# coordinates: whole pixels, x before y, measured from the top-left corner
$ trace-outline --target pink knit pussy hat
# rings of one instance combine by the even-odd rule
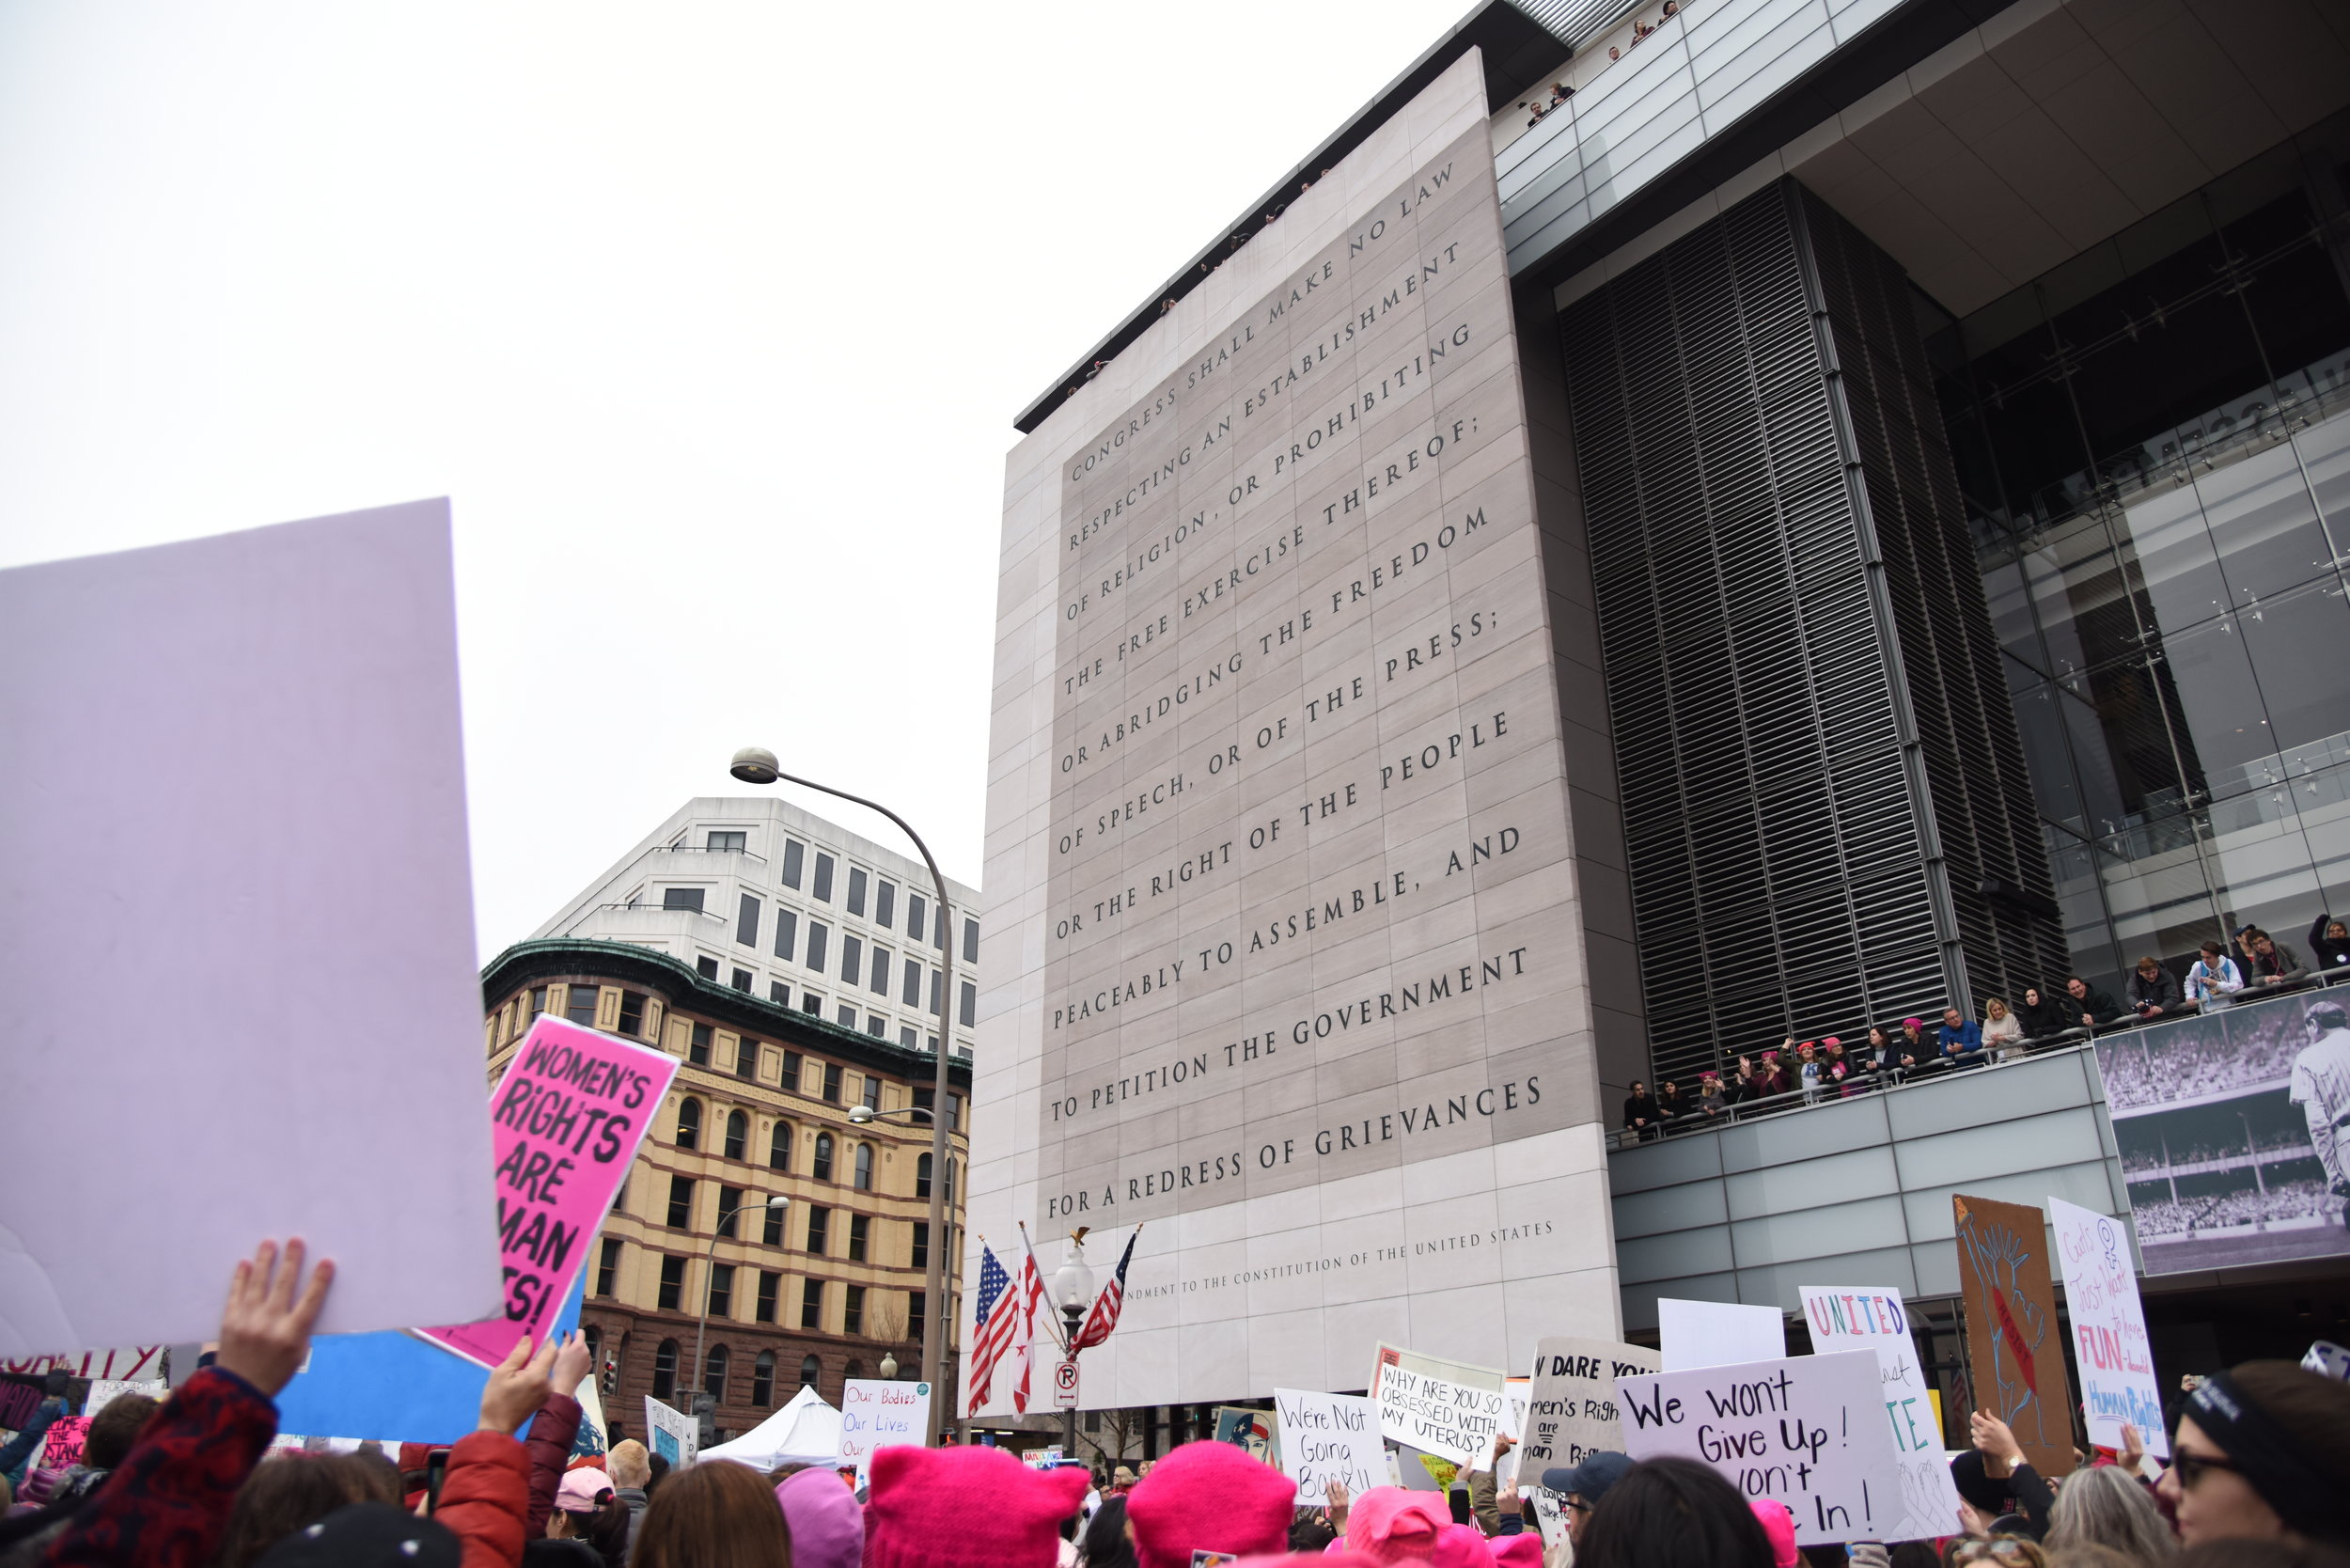
[[[1005,1450],[980,1445],[935,1449],[892,1444],[872,1453],[862,1568],[1057,1568],[1060,1524],[1078,1510],[1088,1488],[1088,1475],[1079,1467],[1035,1471]]]
[[[1183,1444],[1154,1465],[1151,1473],[1128,1495],[1127,1511],[1140,1568],[1188,1568],[1196,1549],[1245,1557],[1281,1550],[1294,1514],[1295,1482],[1234,1445],[1207,1439]]]

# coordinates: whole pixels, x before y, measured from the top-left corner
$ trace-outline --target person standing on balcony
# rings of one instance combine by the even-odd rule
[[[1960,1009],[1954,1006],[1946,1009],[1936,1038],[1937,1055],[1944,1065],[1950,1067],[1974,1066],[1982,1060],[1983,1042],[1982,1028]]]
[[[2038,986],[2027,986],[2016,1013],[2027,1040],[2040,1040],[2059,1034],[2071,1027],[2062,1008]]]
[[[2295,985],[2307,979],[2308,972],[2291,949],[2278,942],[2265,932],[2254,928],[2251,932],[2252,961],[2246,973],[2248,985],[2255,988],[2280,989]]]
[[[1656,1101],[1650,1093],[1644,1081],[1636,1080],[1631,1087],[1631,1094],[1624,1103],[1622,1126],[1625,1131],[1631,1133],[1643,1142],[1655,1137],[1660,1113]]]
[[[2092,1028],[2111,1024],[2123,1015],[2123,1010],[2106,993],[2089,984],[2084,979],[2076,975],[2066,978],[2066,992],[2080,1010],[2080,1027]]]
[[[2320,971],[2350,966],[2350,927],[2342,920],[2322,913],[2312,924],[2308,940],[2312,951],[2311,964]]]
[[[1996,1060],[2007,1059],[2011,1049],[2020,1045],[2025,1037],[2023,1027],[2002,997],[1993,996],[1986,1000],[1985,1016],[1981,1030],[1982,1043]]]
[[[2226,1004],[2227,999],[2244,989],[2242,970],[2217,940],[2207,940],[2201,945],[2200,956],[2187,973],[2185,990],[2186,999],[2206,1011]]]
[[[2182,987],[2158,958],[2149,955],[2138,960],[2127,984],[2126,991],[2131,1010],[2140,1018],[2154,1019],[2183,1008]]]

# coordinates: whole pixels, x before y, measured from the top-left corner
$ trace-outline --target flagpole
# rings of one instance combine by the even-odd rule
[[[1030,1267],[1036,1268],[1039,1278],[1043,1278],[1042,1271],[1034,1259],[1032,1244],[1025,1219],[1018,1222]],[[1068,1341],[1058,1322],[1054,1321],[1057,1315],[1047,1313],[1048,1328],[1052,1331],[1054,1343],[1061,1349],[1064,1355],[1068,1355]]]

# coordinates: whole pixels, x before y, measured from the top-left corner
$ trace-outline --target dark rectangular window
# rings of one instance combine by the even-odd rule
[[[812,894],[818,901],[829,903],[832,900],[832,892],[835,863],[833,856],[820,851],[816,855],[813,879]]]
[[[681,1310],[685,1263],[686,1260],[676,1255],[663,1258],[657,1299],[657,1309],[664,1310]]]
[[[783,1053],[780,1081],[780,1088],[791,1092],[801,1092],[801,1084],[803,1058],[799,1052],[787,1050]]]
[[[704,908],[704,889],[697,887],[672,887],[664,888],[662,908],[672,910],[687,910],[698,912]]]
[[[800,1326],[805,1330],[822,1330],[823,1280],[808,1278],[804,1281]]]
[[[812,1255],[823,1255],[827,1253],[830,1210],[825,1206],[810,1205],[807,1210],[806,1239],[806,1250]]]
[[[740,992],[748,993],[754,989],[755,978],[749,970],[735,968],[731,971],[730,983],[732,987]]]
[[[715,981],[718,978],[718,961],[713,956],[700,956],[696,960],[697,972],[704,979]]]
[[[740,945],[755,948],[758,944],[761,905],[759,898],[744,892],[740,898],[736,941]]]
[[[892,956],[888,949],[876,946],[873,950],[870,969],[870,989],[885,997],[889,994],[893,966]]]
[[[909,941],[919,941],[924,939],[927,917],[927,902],[921,896],[909,891],[907,897],[907,917],[904,930]]]
[[[570,1022],[587,1027],[594,1027],[598,1006],[599,989],[591,984],[572,983],[568,988],[566,1017]]]
[[[861,1334],[862,1328],[861,1322],[865,1293],[865,1286],[853,1284],[846,1287],[843,1329],[844,1334],[854,1336]]]
[[[674,1228],[690,1229],[694,1182],[691,1178],[673,1175],[671,1179],[666,1223]]]
[[[960,996],[959,1018],[962,1026],[966,1027],[975,1027],[976,985],[970,981],[962,981],[960,985]]]
[[[547,1001],[548,988],[543,985],[531,989],[529,1002],[529,1013],[532,1018],[544,1014],[547,1010]]]
[[[815,993],[803,991],[801,1000],[801,1010],[807,1014],[821,1016],[822,1010],[822,998]]]
[[[882,1079],[878,1076],[869,1074],[864,1076],[862,1087],[862,1102],[867,1108],[877,1111],[881,1108]]]
[[[788,961],[793,960],[796,944],[797,921],[796,912],[779,906],[776,912],[774,951],[776,957]]]
[[[885,929],[893,924],[896,886],[885,879],[876,878],[873,923]]]
[[[762,1206],[763,1218],[762,1244],[773,1247],[781,1247],[784,1243],[784,1227],[787,1209]]]
[[[754,1039],[744,1038],[739,1043],[736,1068],[737,1074],[745,1079],[755,1078],[759,1060],[760,1042]]]
[[[706,1024],[697,1023],[691,1026],[688,1057],[690,1064],[705,1066],[709,1064],[712,1047],[713,1034],[712,1027]]]
[[[858,1013],[855,1005],[844,1003],[838,1008],[835,1021],[842,1027],[854,1029],[857,1027]]]
[[[732,1264],[713,1264],[711,1273],[708,1306],[709,1315],[717,1318],[730,1317],[731,1294],[735,1270]]]
[[[829,1103],[839,1104],[841,1096],[843,1070],[839,1063],[826,1062],[823,1068],[822,1098]]]
[[[870,1217],[862,1214],[851,1216],[848,1246],[848,1261],[858,1262],[866,1262],[870,1222]]]
[[[931,971],[930,981],[930,1011],[935,1016],[943,1017],[942,987],[943,983],[943,972],[933,967]]]
[[[713,852],[738,852],[746,850],[746,830],[708,830],[706,837],[706,850]]]
[[[886,1027],[886,1020],[878,1014],[867,1014],[865,1022],[866,1031],[870,1036],[878,1039],[885,1038]]]
[[[796,890],[801,886],[802,880],[805,846],[798,841],[786,838],[782,858],[781,880],[784,886]]]
[[[963,1097],[951,1094],[948,1098],[948,1125],[950,1133],[959,1131],[960,1112]]]
[[[916,1107],[927,1110],[933,1105],[934,1086],[917,1085],[913,1090],[913,1103]],[[958,1129],[961,1097],[949,1094],[947,1112],[948,1128],[950,1132]],[[930,1119],[922,1117],[917,1124],[927,1126]]]
[[[805,965],[819,974],[825,972],[829,933],[829,928],[822,922],[811,919],[808,923]]]
[[[866,897],[868,875],[864,870],[852,866],[849,870],[845,907],[850,914],[863,917],[866,912]]]
[[[738,1220],[744,1196],[744,1189],[722,1185],[720,1189],[716,1232],[721,1237],[734,1240],[738,1234]]]
[[[900,1029],[900,1043],[901,1047],[910,1050],[918,1049],[918,1032],[913,1026],[901,1026]]]
[[[770,1000],[776,1005],[788,1008],[791,1004],[790,991],[788,985],[780,981],[770,981]]]
[[[906,1338],[909,1342],[920,1342],[924,1340],[926,1325],[926,1294],[918,1291],[908,1293]]]
[[[623,1243],[616,1238],[603,1238],[601,1243],[594,1294],[600,1296],[611,1296],[615,1292],[618,1266]]]
[[[903,963],[903,980],[901,997],[902,1004],[909,1007],[918,1007],[921,1000],[922,966],[919,961],[908,957]]]
[[[979,956],[979,928],[976,919],[965,918],[963,929],[963,960],[966,963],[977,963]]]
[[[927,1268],[929,1261],[929,1226],[927,1221],[914,1221],[911,1226],[912,1233],[910,1265],[915,1268]]]
[[[622,990],[619,1017],[619,1029],[625,1034],[641,1036],[644,1032],[644,1020],[647,998],[643,993]]]
[[[846,985],[854,986],[863,979],[863,944],[859,936],[844,932],[842,935],[840,976]]]
[[[760,1270],[755,1301],[755,1318],[757,1322],[771,1324],[776,1321],[776,1304],[781,1277],[779,1273]]]

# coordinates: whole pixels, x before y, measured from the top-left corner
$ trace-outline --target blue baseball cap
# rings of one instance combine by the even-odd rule
[[[1594,1504],[1629,1471],[1634,1463],[1625,1453],[1603,1450],[1592,1453],[1577,1466],[1547,1468],[1542,1475],[1542,1485],[1558,1493],[1577,1495]]]

